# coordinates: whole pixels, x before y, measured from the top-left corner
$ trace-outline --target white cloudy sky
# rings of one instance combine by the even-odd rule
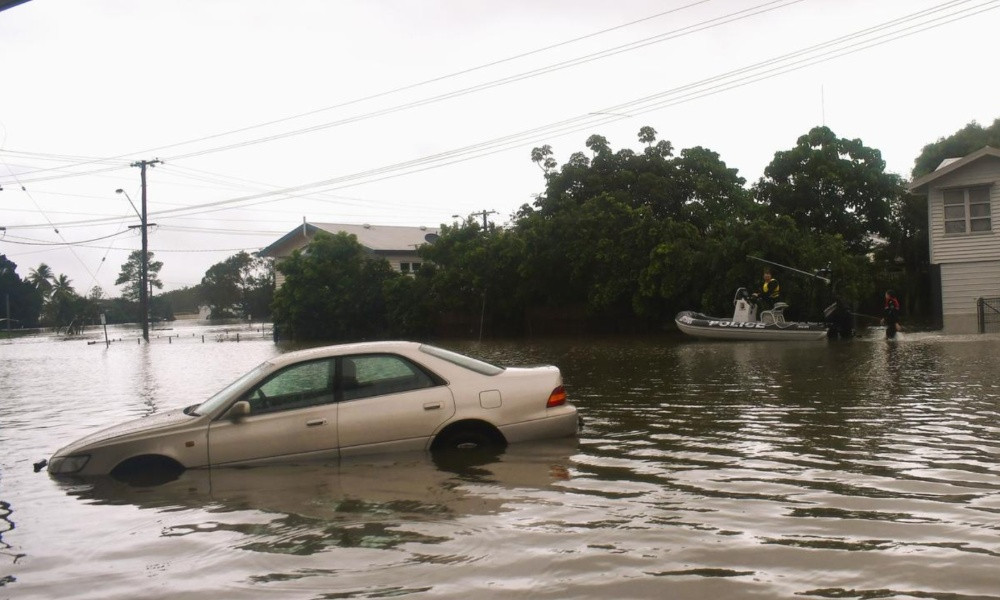
[[[114,280],[129,251],[140,248],[136,213],[118,188],[140,203],[140,173],[130,162],[160,158],[163,164],[149,170],[150,249],[165,263],[160,275],[168,290],[198,283],[208,267],[242,249],[259,250],[306,219],[311,221],[433,226],[454,221],[451,215],[491,210],[498,224],[544,188],[541,172],[530,160],[530,148],[550,143],[561,163],[593,134],[605,135],[615,149],[640,147],[635,134],[648,124],[677,148],[708,146],[752,184],[777,151],[793,147],[796,138],[820,123],[882,151],[889,170],[907,176],[922,146],[975,120],[987,125],[1000,115],[995,46],[1000,0],[286,0],[33,0],[0,13],[0,228],[0,252],[15,262],[22,277],[41,262],[70,277],[80,294],[97,285],[117,296]]]

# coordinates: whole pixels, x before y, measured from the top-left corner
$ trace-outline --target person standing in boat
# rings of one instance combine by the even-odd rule
[[[899,329],[898,320],[900,309],[900,304],[898,300],[894,295],[892,290],[886,290],[884,298],[884,303],[882,323],[886,326],[886,339],[894,338]]]
[[[780,284],[772,275],[770,269],[766,269],[763,273],[763,277],[764,281],[762,285],[762,292],[753,295],[756,300],[761,301],[766,309],[774,308],[774,304],[780,301]]]

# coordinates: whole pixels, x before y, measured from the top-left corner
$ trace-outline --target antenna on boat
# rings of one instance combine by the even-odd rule
[[[747,258],[785,269],[817,279],[829,284],[831,283],[831,278],[824,276],[822,276],[818,273],[830,274],[830,268],[829,264],[823,269],[818,270],[816,273],[811,273],[791,267],[750,255],[747,255]]]

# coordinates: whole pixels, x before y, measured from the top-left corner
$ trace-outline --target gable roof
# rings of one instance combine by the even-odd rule
[[[257,254],[267,257],[278,257],[290,254],[292,250],[303,247],[320,231],[336,234],[341,232],[355,235],[359,243],[370,251],[378,253],[415,253],[416,247],[434,241],[439,233],[438,228],[405,226],[388,226],[364,224],[303,223],[262,250]]]
[[[931,183],[939,178],[949,174],[985,157],[990,157],[1000,159],[1000,149],[994,148],[990,146],[986,146],[961,158],[944,160],[938,168],[934,171],[918,178],[911,182],[908,189],[911,193],[918,194],[926,193],[930,183]]]

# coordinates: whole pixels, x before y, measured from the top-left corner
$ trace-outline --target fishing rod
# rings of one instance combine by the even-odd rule
[[[797,269],[784,265],[757,257],[751,255],[747,255],[747,258],[785,269],[817,279],[818,279],[828,284],[832,283],[830,278],[821,276],[817,273],[811,273]],[[829,268],[822,269],[818,272],[825,272],[829,275]]]
[[[880,317],[859,313],[853,312],[849,313],[854,316],[867,318],[880,321],[882,320],[882,317]]]

